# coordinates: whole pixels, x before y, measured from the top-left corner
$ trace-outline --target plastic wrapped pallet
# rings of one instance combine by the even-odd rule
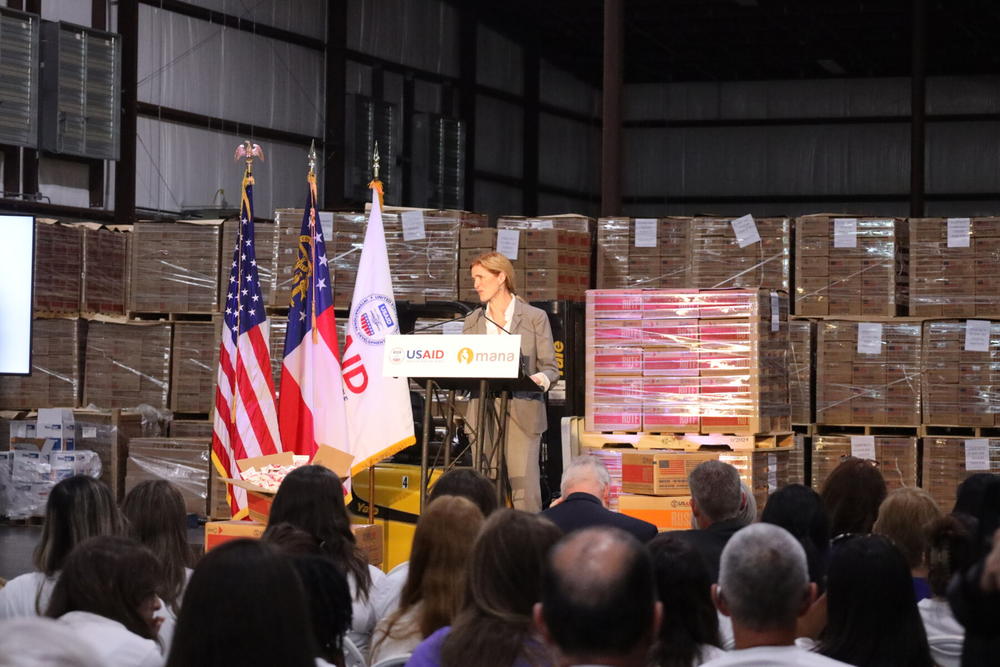
[[[817,323],[816,422],[820,424],[893,425],[915,426],[921,424],[921,324],[917,322],[864,322],[829,320]]]
[[[813,322],[802,320],[789,320],[790,351],[789,364],[789,389],[791,405],[791,420],[793,424],[809,424],[813,422],[812,406],[813,380],[813,372],[814,368],[812,352],[812,345],[814,326]]]
[[[42,407],[75,407],[79,405],[82,386],[81,378],[84,338],[84,323],[78,319],[58,319],[35,319],[32,323],[32,372],[29,376],[0,375],[0,409],[32,409]]]
[[[170,421],[169,426],[169,437],[178,438],[211,438],[213,433],[213,421],[209,419],[208,420],[188,419],[175,419]]]
[[[911,238],[909,263],[910,279],[910,315],[924,317],[985,317],[1000,316],[1000,218],[914,218],[909,221]]]
[[[732,288],[763,288],[789,290],[790,252],[790,221],[786,218],[768,218],[752,219],[749,215],[737,219],[695,218],[690,221],[690,269],[689,286],[705,289]],[[753,229],[759,239],[754,241]]]
[[[206,515],[209,484],[210,451],[211,440],[202,438],[135,438],[130,441],[126,478],[126,493],[144,480],[167,480],[180,489],[188,514]]]
[[[955,320],[925,321],[922,359],[923,379],[923,423],[944,426],[994,426],[1000,417],[1000,322]],[[979,334],[978,343],[971,338]]]
[[[276,223],[260,222],[254,223],[254,236],[256,263],[262,298],[265,304],[287,307],[289,303],[287,299],[282,303],[273,303],[269,300],[274,289],[278,266],[277,247],[276,241],[278,228],[277,219],[284,219],[283,212],[288,209],[275,210]],[[219,304],[225,303],[233,257],[239,220],[230,218],[222,224],[220,247],[221,255],[219,274]],[[295,260],[294,254],[287,269],[292,270]],[[301,209],[299,209],[299,222],[301,222]]]
[[[875,460],[890,492],[896,488],[916,486],[918,477],[918,437],[870,436],[860,436],[874,438]],[[840,435],[814,436],[812,458],[812,487],[817,490],[821,490],[829,474],[845,459],[855,454],[862,456],[862,443],[857,440],[858,436]]]
[[[815,215],[797,218],[796,223],[796,289],[793,310],[798,315],[834,316],[839,315],[859,316],[866,315],[889,317],[905,314],[907,309],[908,273],[907,255],[909,239],[906,221],[894,218],[864,218]]]
[[[176,322],[174,326],[171,357],[170,409],[176,412],[195,413],[209,413],[214,403],[214,391],[219,348],[220,327],[218,323],[207,322]]]
[[[1000,439],[991,438],[926,437],[923,440],[923,464],[922,487],[929,492],[943,511],[949,512],[955,503],[958,485],[971,476],[978,473],[1000,474]]]
[[[80,309],[83,263],[82,245],[83,233],[80,228],[49,222],[37,221],[35,225],[35,265],[33,289],[33,299],[35,313],[78,314]]]
[[[283,359],[284,346],[287,329],[287,317],[272,316],[268,318],[269,330],[269,346],[271,365],[272,377],[276,393],[280,391],[280,383]]]
[[[129,293],[129,311],[134,312],[163,313],[212,313],[219,309],[219,276],[221,224],[217,221],[165,223],[140,222],[133,226],[131,249],[131,283]]]
[[[121,324],[90,321],[86,343],[86,361],[83,388],[83,404],[106,408],[131,407],[147,404],[157,408],[167,407],[169,396],[171,325],[166,323],[137,323]]]
[[[595,218],[578,214],[557,214],[531,217],[506,215],[497,218],[497,229],[558,229],[578,232],[592,235],[595,227]]]
[[[52,489],[59,481],[75,475],[85,475],[97,478],[101,477],[101,461],[94,451],[82,450],[42,452],[32,448],[3,452],[0,460],[0,500],[4,504],[0,512],[12,519],[19,519],[44,516],[48,497]]]
[[[96,229],[84,228],[83,233],[82,274],[82,284],[80,304],[80,311],[84,313],[116,316],[125,314],[128,281],[128,266],[130,234],[101,228]]]
[[[619,431],[729,433],[747,435],[789,431],[787,294],[763,290],[594,290],[587,292],[585,423],[587,431]]]
[[[680,217],[661,218],[601,218],[598,223],[597,240],[597,288],[683,288],[691,286],[689,271],[690,239],[691,219]]]
[[[806,450],[811,447],[811,437],[805,435],[801,433],[796,433],[793,442],[793,447],[789,455],[788,468],[789,466],[788,481],[789,484],[807,484],[807,480],[805,474],[805,464]]]
[[[74,410],[77,447],[96,452],[101,462],[100,479],[105,482],[119,501],[124,497],[126,465],[129,441],[133,438],[160,436],[161,427],[155,411],[147,410],[99,410]]]

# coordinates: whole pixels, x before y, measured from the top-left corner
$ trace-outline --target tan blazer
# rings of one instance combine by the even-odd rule
[[[552,333],[547,314],[543,310],[533,307],[515,296],[516,301],[511,321],[504,328],[513,334],[521,334],[521,350],[526,374],[544,373],[553,384],[561,377],[556,360]],[[540,434],[546,430],[547,422],[544,403],[539,392],[537,396],[538,400],[516,398],[510,404],[510,415],[524,430]],[[483,307],[479,306],[464,319],[463,334],[486,334],[487,322]]]

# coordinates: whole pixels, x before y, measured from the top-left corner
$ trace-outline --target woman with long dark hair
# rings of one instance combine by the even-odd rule
[[[869,534],[878,516],[878,510],[887,493],[887,486],[881,473],[873,462],[855,457],[848,457],[835,468],[823,483],[820,495],[830,523],[831,535],[835,537],[850,534]]]
[[[647,547],[652,555],[658,595],[663,607],[663,615],[658,636],[651,653],[649,664],[653,667],[690,667],[699,665],[723,654],[719,632],[719,620],[710,593],[712,582],[708,568],[702,555],[686,543],[667,533],[662,533],[649,542]]]
[[[976,547],[971,528],[975,522],[967,517],[945,515],[931,525],[927,537],[925,559],[928,564],[928,581],[932,596],[918,602],[918,608],[923,621],[933,659],[939,667],[960,667],[965,630],[955,617],[947,598],[949,582],[954,574],[963,572],[975,562]]]
[[[58,619],[97,652],[103,665],[110,667],[153,667],[163,665],[164,659],[156,639],[159,624],[154,615],[161,603],[157,597],[158,573],[157,559],[150,550],[130,539],[117,536],[98,536],[80,543],[67,558],[49,603],[47,616]]]
[[[327,468],[315,464],[294,469],[283,481],[274,499],[269,516],[269,527],[287,523],[305,531],[316,539],[323,556],[327,558],[345,574],[351,589],[352,599],[352,627],[347,636],[363,654],[367,654],[371,635],[377,620],[370,596],[373,586],[384,578],[382,571],[370,565],[364,552],[360,549],[352,532],[344,501],[344,488],[338,476]]]
[[[40,540],[34,554],[35,571],[16,577],[0,590],[0,619],[37,615],[45,612],[51,592],[66,559],[76,545],[90,537],[105,535],[120,535],[123,529],[123,522],[110,489],[100,481],[80,474],[57,483],[52,489],[47,502],[45,519]]]
[[[849,664],[870,667],[933,667],[925,631],[917,606],[908,563],[896,547],[886,538],[876,535],[845,538],[834,546],[827,576],[827,624],[819,636],[816,652]]]

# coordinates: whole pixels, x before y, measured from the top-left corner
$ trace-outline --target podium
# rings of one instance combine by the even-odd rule
[[[421,452],[420,505],[422,511],[426,501],[433,399],[436,389],[448,391],[444,468],[449,467],[449,447],[455,422],[454,396],[456,391],[468,391],[478,398],[472,454],[472,468],[494,479],[501,505],[507,488],[506,459],[507,425],[510,398],[516,392],[540,392],[538,385],[524,374],[520,351],[520,335],[493,336],[492,335],[395,335],[386,337],[383,364],[383,375],[389,377],[405,377],[422,384],[425,396]],[[491,418],[495,419],[497,429],[486,428]]]

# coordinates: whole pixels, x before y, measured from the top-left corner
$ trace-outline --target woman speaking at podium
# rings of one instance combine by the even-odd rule
[[[547,314],[517,297],[513,266],[507,257],[497,252],[490,252],[477,257],[470,266],[476,292],[484,308],[477,308],[464,319],[463,334],[504,335],[520,335],[523,370],[539,386],[536,392],[515,392],[509,403],[506,463],[514,508],[534,512],[541,511],[541,499],[539,473],[539,451],[541,434],[548,428],[543,394],[560,376],[556,361],[552,333]],[[472,423],[473,429],[490,431]],[[470,405],[470,416],[476,412]]]

